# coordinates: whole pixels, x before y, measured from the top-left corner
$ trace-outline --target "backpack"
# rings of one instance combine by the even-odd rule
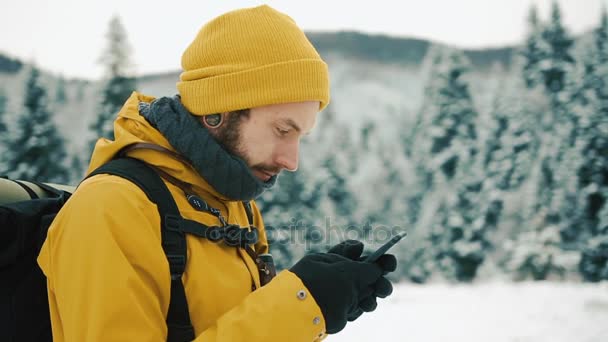
[[[0,206],[0,339],[4,341],[52,341],[51,327],[46,284],[46,279],[36,262],[39,251],[46,237],[46,232],[53,218],[69,197],[70,193],[50,187],[44,189],[51,198],[39,198],[38,193],[28,187],[28,193],[34,199]],[[37,184],[41,189],[44,184]],[[25,189],[26,185],[19,183]]]
[[[36,341],[52,341],[52,336],[47,292],[46,279],[38,265],[36,260],[52,220],[70,197],[71,192],[41,183],[33,183],[49,194],[49,198],[39,198],[40,191],[35,191],[24,183],[15,181],[20,186],[27,191],[32,199],[0,205],[0,340],[9,342]],[[185,269],[187,258],[186,233],[216,241],[223,239],[228,245],[245,247],[251,255],[252,249],[247,245],[257,243],[257,230],[251,226],[255,234],[240,234],[244,231],[237,226],[209,227],[198,222],[182,218],[171,194],[161,178],[154,168],[137,159],[127,157],[112,160],[92,172],[88,177],[100,174],[109,174],[122,177],[137,185],[146,195],[150,201],[157,205],[161,221],[161,234],[162,246],[169,263],[171,276],[171,292],[169,309],[166,320],[168,329],[167,341],[171,342],[192,341],[195,337],[189,315],[188,306],[181,277]],[[202,199],[196,198],[198,204],[202,209],[216,214],[220,211],[208,207]],[[253,216],[248,202],[245,206],[250,226]],[[254,258],[258,264],[260,258]],[[257,264],[263,270],[264,265]]]

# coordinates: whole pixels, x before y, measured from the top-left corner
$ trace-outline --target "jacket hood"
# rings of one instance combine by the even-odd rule
[[[140,102],[150,103],[156,99],[134,91],[120,110],[114,123],[114,140],[100,138],[96,143],[87,172],[87,175],[116,156],[124,147],[137,143],[144,142],[156,144],[174,152],[178,153],[161,133],[146,120],[139,112],[139,106]],[[140,159],[166,172],[176,178],[193,185],[195,192],[206,192],[224,201],[231,201],[219,193],[190,165],[155,150],[138,150],[128,152],[129,156]]]

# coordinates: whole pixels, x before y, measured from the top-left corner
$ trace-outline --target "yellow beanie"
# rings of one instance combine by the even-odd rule
[[[329,80],[327,64],[322,60],[318,53],[302,31],[290,17],[268,6],[264,5],[258,7],[236,10],[217,17],[204,26],[182,56],[182,65],[183,71],[177,86],[183,104],[192,114],[201,115],[219,113],[273,104],[306,101],[320,101],[320,111],[329,103]]]

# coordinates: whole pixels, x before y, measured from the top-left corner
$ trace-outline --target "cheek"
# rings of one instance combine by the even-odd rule
[[[269,133],[265,134],[260,134],[261,132],[252,131],[251,134],[245,134],[240,141],[240,149],[245,152],[250,163],[254,165],[262,163],[266,164],[272,161],[273,155],[278,145],[278,138]]]

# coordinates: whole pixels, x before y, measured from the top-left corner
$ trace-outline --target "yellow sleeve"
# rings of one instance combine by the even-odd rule
[[[325,322],[319,307],[299,278],[290,271],[285,270],[280,273],[268,284],[252,293],[239,305],[228,312],[217,320],[215,324],[197,337],[196,342],[213,341],[219,342],[238,341],[286,341],[303,342],[318,341],[325,338]]]

